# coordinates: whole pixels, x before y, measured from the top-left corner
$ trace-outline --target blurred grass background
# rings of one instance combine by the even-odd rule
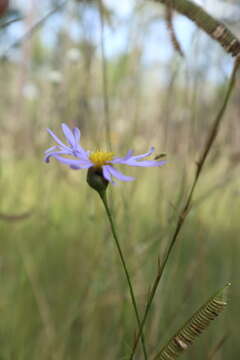
[[[86,149],[106,148],[106,118],[104,110],[100,20],[97,3],[71,1],[28,39],[9,49],[10,45],[49,8],[54,5],[54,1],[45,1],[40,4],[32,0],[27,8],[21,1],[11,3],[11,7],[25,17],[21,22],[0,30],[0,42],[3,55],[0,64],[0,194],[0,360],[51,359],[121,359],[131,350],[136,324],[127,287],[103,208],[96,194],[86,184],[84,171],[71,171],[53,160],[49,165],[43,163],[43,151],[53,143],[46,131],[48,126],[61,136],[60,125],[64,121],[70,126],[78,126],[82,133],[81,143]],[[164,8],[144,1],[124,5],[129,9],[124,14],[110,1],[105,1],[105,28],[104,39],[111,140],[114,151],[123,155],[130,147],[141,153],[154,144],[158,153],[167,152],[167,166],[154,169],[122,169],[127,174],[136,176],[137,181],[108,189],[120,239],[130,270],[140,308],[143,311],[149,289],[157,272],[157,263],[168,243],[192,181],[196,162],[216,113],[221,105],[232,60],[220,47],[181,18],[176,17],[177,32],[186,56],[182,59],[172,47],[164,21]],[[238,338],[239,324],[239,212],[240,204],[239,159],[239,79],[229,108],[197,188],[192,209],[181,233],[156,296],[146,328],[146,341],[151,352],[159,349],[168,339],[212,293],[228,281],[232,282],[229,308],[181,358],[186,359],[238,359],[240,351]],[[121,37],[122,45],[114,52],[110,42]],[[227,340],[215,353],[216,345],[226,336]],[[231,21],[231,27],[237,32],[237,25]]]

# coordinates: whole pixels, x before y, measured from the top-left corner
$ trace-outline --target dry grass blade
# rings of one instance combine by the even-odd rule
[[[168,0],[167,4],[166,5],[166,20],[167,26],[170,36],[173,47],[179,54],[182,57],[184,57],[184,53],[181,46],[174,29],[173,22],[173,13],[172,4],[172,0]]]
[[[219,351],[223,346],[228,339],[230,334],[228,333],[224,335],[217,343],[209,353],[207,357],[207,360],[212,360]]]
[[[1,23],[0,24],[0,30],[1,30],[16,22],[23,20],[23,17],[22,16],[18,16],[18,17],[8,20],[5,21],[7,22]]]
[[[230,283],[229,283],[216,294],[209,299],[202,307],[196,311],[193,315],[185,324],[169,341],[156,356],[154,356],[153,360],[174,360],[191,345],[198,336],[208,327],[212,320],[213,320],[223,311],[227,304],[227,296]]]
[[[0,213],[0,222],[1,220],[11,222],[19,221],[29,218],[32,214],[33,212],[31,211],[26,212],[21,214],[6,214]]]

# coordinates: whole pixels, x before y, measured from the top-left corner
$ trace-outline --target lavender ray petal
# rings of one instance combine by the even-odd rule
[[[48,149],[44,152],[46,154],[53,151],[54,150],[59,148],[59,146],[55,146],[57,145],[53,146]]]
[[[61,155],[70,155],[71,153],[69,151],[61,150],[60,151],[48,153],[46,155],[44,158],[44,161],[48,163],[51,157],[55,157],[56,159],[56,156]]]
[[[124,161],[129,159],[132,155],[133,154],[133,150],[129,150],[127,154],[123,157],[119,157],[115,158],[110,162],[113,163],[121,163],[123,162],[124,164]]]
[[[111,173],[109,169],[110,165],[105,165],[103,166],[102,167],[103,173],[103,177],[108,181],[111,183],[114,183],[111,177]]]
[[[132,157],[133,160],[138,160],[146,157],[151,155],[155,150],[154,146],[153,148],[152,146],[149,151],[149,152],[139,155],[135,156]]]
[[[123,160],[127,160],[132,156],[134,151],[133,151],[131,148],[123,158]]]
[[[164,165],[167,162],[165,161],[161,161],[149,160],[141,161],[137,161],[130,159],[129,160],[125,162],[125,165],[133,166],[138,167],[156,167]]]
[[[80,142],[80,138],[81,134],[79,129],[75,127],[76,128],[73,128],[72,132],[75,140],[75,144],[78,144]]]
[[[74,149],[76,145],[75,144],[75,138],[72,132],[68,126],[64,123],[62,123],[62,130],[69,144],[70,144]]]
[[[80,159],[87,160],[88,160],[88,152],[85,150],[79,145],[77,145],[76,149],[73,150],[73,155]]]
[[[74,170],[87,169],[91,167],[93,165],[91,164],[88,164],[80,166],[74,165],[70,165],[70,168]]]
[[[149,151],[149,152],[140,155],[134,156],[132,156],[133,151],[131,150],[129,150],[126,156],[121,158],[115,158],[115,159],[111,161],[111,163],[116,164],[125,164],[129,165],[129,160],[134,162],[135,161],[136,161],[151,155],[154,151],[155,150],[154,147],[151,147]],[[134,166],[142,166],[140,165],[131,165]]]
[[[53,137],[53,138],[62,148],[70,150],[69,149],[69,147],[64,144],[49,128],[47,128],[48,133]]]
[[[126,159],[125,161],[124,158],[116,158],[108,162],[111,164],[125,164]]]
[[[110,165],[106,165],[108,166],[108,169],[112,176],[113,176],[122,181],[126,181],[125,182],[136,180],[135,179],[134,177],[127,176],[123,174],[119,171]]]
[[[88,168],[92,166],[93,166],[92,162],[88,161],[90,160],[83,161],[85,160],[77,160],[65,158],[57,155],[53,156],[59,161],[67,165],[72,166],[76,166],[80,168]]]

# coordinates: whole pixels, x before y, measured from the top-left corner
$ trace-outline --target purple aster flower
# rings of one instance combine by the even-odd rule
[[[69,144],[70,145],[65,145],[50,129],[46,129],[53,138],[57,144],[57,145],[54,146],[45,151],[45,155],[46,153],[45,160],[47,162],[49,162],[50,157],[55,157],[61,155],[71,155],[76,157],[80,156],[87,159],[87,153],[80,145],[80,131],[78,128],[74,128],[72,132],[67,125],[63,123],[62,125],[62,129],[65,136]]]
[[[133,156],[133,151],[131,150],[123,157],[116,157],[113,152],[99,151],[92,152],[84,150],[80,145],[80,130],[77,128],[70,129],[66,124],[62,124],[62,129],[69,145],[65,145],[50,129],[47,129],[49,133],[58,144],[48,149],[45,153],[45,161],[49,162],[50,158],[53,157],[60,162],[65,164],[74,169],[92,169],[103,177],[105,181],[114,184],[112,177],[125,182],[134,180],[134,177],[124,175],[120,171],[115,168],[115,165],[120,164],[131,166],[150,167],[157,167],[166,163],[166,161],[152,160],[141,160],[151,155],[155,151],[152,146],[148,152],[137,156]],[[68,157],[70,156],[75,158]]]

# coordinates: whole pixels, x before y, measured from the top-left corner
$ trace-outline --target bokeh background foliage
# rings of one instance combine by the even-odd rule
[[[175,30],[185,54],[183,59],[173,48],[166,29],[164,8],[146,1],[131,2],[127,1],[118,6],[111,1],[104,2],[103,16],[105,25],[101,34],[99,8],[96,2],[70,1],[50,17],[37,31],[32,29],[29,38],[14,46],[16,40],[57,3],[45,0],[41,3],[31,0],[28,6],[21,1],[11,2],[12,14],[5,14],[1,21],[9,20],[10,16],[23,16],[22,20],[0,29],[1,60],[0,65],[0,193],[0,360],[53,359],[122,359],[131,350],[136,324],[126,284],[102,205],[96,195],[86,184],[84,171],[72,171],[54,161],[49,165],[42,163],[43,151],[52,143],[45,129],[49,127],[60,134],[61,121],[82,130],[82,143],[87,149],[107,148],[106,123],[109,116],[110,137],[115,153],[124,154],[130,147],[142,153],[151,145],[155,146],[158,153],[167,152],[167,165],[158,169],[125,169],[127,173],[138,177],[134,183],[124,184],[108,189],[120,239],[130,270],[140,309],[143,310],[148,292],[157,270],[157,263],[168,243],[193,178],[195,164],[217,110],[221,105],[232,60],[221,48],[182,17],[174,18]],[[192,208],[171,257],[153,305],[145,331],[148,348],[155,352],[212,293],[228,281],[232,282],[229,308],[181,358],[186,359],[238,359],[240,350],[238,338],[239,324],[239,209],[240,205],[239,178],[239,79],[218,136],[197,187]],[[224,19],[236,34],[239,30],[235,18]],[[219,2],[218,6],[235,6],[233,2]],[[216,352],[221,339],[227,339]],[[238,6],[233,13],[236,18]]]

